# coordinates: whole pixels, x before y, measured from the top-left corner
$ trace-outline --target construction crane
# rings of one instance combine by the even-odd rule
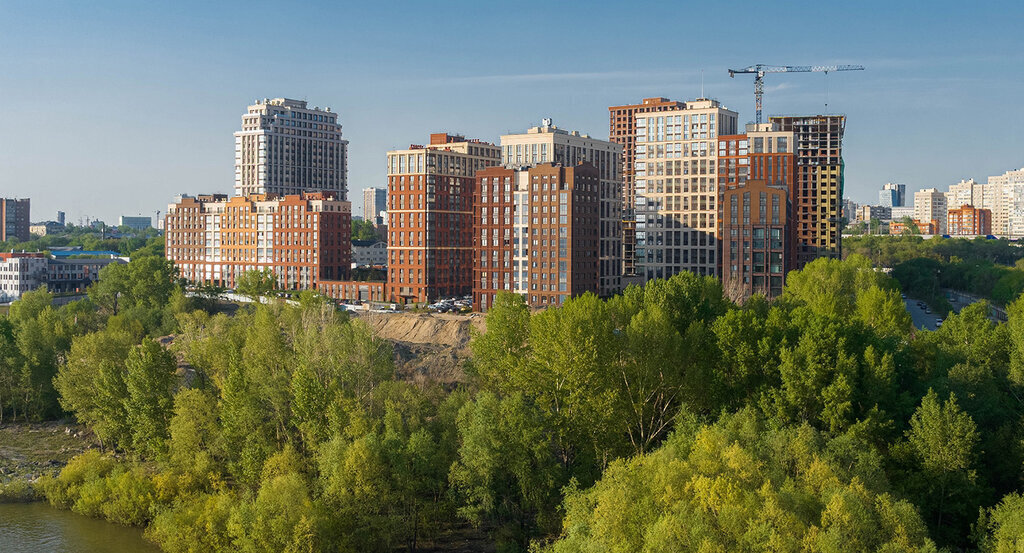
[[[756,123],[760,124],[762,120],[762,103],[764,88],[764,76],[768,73],[813,72],[822,72],[843,71],[864,70],[863,65],[841,65],[819,66],[774,66],[762,64],[758,64],[741,69],[728,69],[729,75],[732,79],[737,74],[755,74],[755,93]]]

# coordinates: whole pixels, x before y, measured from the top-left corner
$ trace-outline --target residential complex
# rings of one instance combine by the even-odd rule
[[[384,223],[380,213],[387,209],[386,202],[387,190],[383,188],[363,188],[363,219],[375,225],[380,225]]]
[[[248,196],[202,195],[195,197],[184,196],[168,207],[165,222],[165,256],[174,262],[184,278],[197,283],[208,282],[234,289],[242,273],[251,270],[272,269],[279,289],[315,289],[320,281],[348,279],[351,257],[351,211],[349,202],[336,199],[331,193],[304,193],[284,196],[257,194]]]
[[[636,118],[638,114],[654,113],[669,110],[681,110],[685,108],[684,102],[674,101],[660,97],[644,98],[640,104],[621,105],[609,107],[609,140],[622,145],[622,174],[623,178],[622,197],[622,212],[623,274],[629,276],[636,275],[636,221],[635,216],[636,194],[635,156],[636,136]]]
[[[652,113],[636,113],[634,123],[636,136],[634,165],[636,198],[636,271],[643,281],[669,277],[681,271],[689,271],[703,275],[718,276],[718,257],[717,224],[719,193],[717,189],[718,158],[718,135],[736,135],[737,113],[721,106],[717,100],[699,99],[685,102],[684,107]]]
[[[468,295],[472,289],[472,250],[473,238],[472,203],[476,172],[484,168],[501,164],[501,149],[493,144],[445,133],[431,134],[429,145],[411,145],[408,149],[389,151],[387,157],[388,193],[388,273],[386,293],[388,300],[400,303],[425,303],[439,298]]]
[[[914,219],[923,222],[938,221],[937,234],[945,234],[945,225],[947,218],[947,202],[946,195],[934,188],[927,188],[914,193],[914,206],[915,212]]]
[[[347,156],[348,142],[342,138],[341,126],[331,109],[308,108],[306,101],[278,98],[255,101],[242,117],[242,130],[235,133],[235,196],[248,196],[256,194],[291,195],[307,192],[330,192],[339,202],[347,199]]]
[[[548,162],[529,167],[494,167],[477,172],[473,208],[474,261],[472,290],[475,309],[485,311],[493,304],[499,291],[523,294],[529,306],[542,307],[562,304],[567,298],[589,292],[598,293],[600,289],[601,193],[605,182],[600,171],[588,162],[568,167],[561,164]]]
[[[0,241],[7,241],[16,238],[21,241],[27,241],[31,239],[30,228],[30,199],[0,198]]]
[[[818,115],[814,116],[793,116],[771,117],[770,121],[778,126],[780,131],[793,131],[795,138],[792,150],[796,156],[796,172],[795,185],[791,197],[793,216],[790,220],[793,230],[796,263],[793,268],[797,270],[818,257],[839,258],[841,253],[841,203],[844,185],[844,165],[842,153],[842,143],[845,126],[845,115]]]
[[[501,140],[503,166],[519,169],[552,162],[569,168],[581,164],[589,164],[597,169],[600,181],[599,194],[600,284],[598,293],[603,296],[610,296],[621,291],[623,270],[622,259],[622,146],[613,142],[596,139],[576,131],[567,131],[554,126],[550,119],[545,119],[541,126],[530,128],[524,133],[502,135]]]
[[[948,234],[952,236],[965,235],[969,236],[984,235],[989,235],[992,231],[992,213],[990,209],[972,207],[970,204],[964,204],[959,208],[952,208],[948,210],[947,222],[946,229]]]

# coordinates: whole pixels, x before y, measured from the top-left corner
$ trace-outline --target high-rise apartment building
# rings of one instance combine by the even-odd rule
[[[973,179],[962,180],[958,184],[950,185],[948,191],[945,193],[948,206],[961,206],[959,205],[981,206],[984,202],[984,191],[985,185],[977,182]]]
[[[915,214],[914,219],[924,222],[938,221],[938,227],[935,234],[945,234],[946,231],[945,224],[947,220],[947,200],[946,195],[935,188],[927,188],[914,193],[914,204]]]
[[[471,294],[473,273],[472,256],[473,234],[472,205],[476,171],[500,164],[501,152],[499,147],[489,143],[443,133],[431,134],[429,145],[411,145],[408,149],[389,151],[387,155],[388,271],[387,296],[389,300],[402,303],[424,303],[441,298]]]
[[[795,156],[793,152],[794,134],[790,131],[782,131],[773,123],[747,125],[745,135],[720,135],[718,141],[719,229],[717,233],[721,247],[719,268],[723,286],[730,297],[739,301],[759,292],[771,298],[780,295],[785,274],[793,265],[793,238],[789,221],[791,213],[790,195],[794,187],[796,173]]]
[[[345,280],[350,274],[351,250],[351,208],[349,202],[335,199],[330,193],[305,193],[297,195],[276,196],[258,194],[249,196],[203,195],[196,197],[184,197],[169,206],[165,219],[166,257],[175,263],[183,277],[193,282],[209,282],[232,288],[236,286],[238,277],[248,270],[271,269],[276,276],[278,289],[316,289],[321,280]]]
[[[600,238],[600,284],[598,293],[603,296],[610,296],[621,291],[623,270],[622,261],[622,145],[613,142],[597,139],[575,131],[567,131],[552,125],[550,119],[545,119],[542,125],[528,129],[525,133],[502,135],[501,140],[502,162],[506,167],[523,168],[545,163],[553,163],[571,167],[585,163],[594,166],[598,171],[600,182],[599,234]]]
[[[383,220],[381,217],[381,212],[386,210],[386,204],[387,190],[383,188],[371,188],[363,188],[363,216],[365,220],[377,225],[383,224]]]
[[[717,100],[699,99],[685,102],[684,107],[653,113],[636,113],[634,123],[636,136],[634,165],[636,197],[636,271],[644,281],[659,278],[666,278],[682,271],[714,276],[718,275],[718,169],[718,135],[736,135],[737,113],[721,106]]]
[[[27,241],[31,239],[30,228],[30,199],[0,198],[0,241],[6,241],[15,238],[21,241]]]
[[[879,192],[879,205],[883,207],[899,207],[905,205],[906,197],[906,185],[901,183],[886,183]]]
[[[603,180],[600,171],[588,162],[570,167],[554,163],[540,163],[530,168],[493,167],[477,172],[474,202],[474,254],[473,297],[475,309],[485,311],[494,303],[497,293],[504,291],[523,295],[528,305],[537,307],[560,306],[567,298],[589,292],[598,293],[600,280],[600,236],[601,228],[600,197]]]
[[[308,108],[306,101],[278,98],[255,101],[242,117],[242,130],[235,133],[235,195],[269,194],[286,195],[308,192],[329,192],[341,202],[347,199],[347,156],[348,142],[342,138],[342,128],[331,109]]]
[[[991,210],[983,208],[977,208],[967,204],[963,204],[960,208],[951,208],[948,210],[947,225],[947,233],[952,236],[963,235],[975,236],[978,235],[989,235],[992,231],[992,214]]]
[[[779,130],[793,132],[795,136],[793,151],[796,157],[796,173],[795,187],[790,199],[794,211],[790,221],[793,229],[796,265],[792,268],[798,269],[819,257],[839,258],[841,254],[841,204],[844,186],[844,164],[842,154],[842,142],[845,125],[845,115],[818,115],[814,116],[785,116],[771,117],[770,121],[778,125]]]
[[[986,202],[981,207],[992,209],[992,234],[1016,237],[1024,236],[1024,168],[1021,169],[1008,171],[1002,175],[990,176],[984,188]]]
[[[623,274],[629,276],[636,275],[636,222],[635,215],[636,193],[636,177],[634,168],[636,137],[636,114],[653,113],[669,110],[680,110],[685,108],[684,102],[674,101],[662,97],[642,99],[642,103],[609,107],[609,141],[623,145],[622,165],[623,183],[622,197],[623,201],[622,235],[623,253]]]

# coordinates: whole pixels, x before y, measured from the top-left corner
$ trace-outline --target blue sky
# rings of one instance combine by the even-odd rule
[[[74,223],[87,216],[114,222],[118,215],[162,212],[176,193],[230,192],[233,184],[233,136],[245,107],[256,98],[286,96],[338,111],[350,149],[350,196],[359,215],[362,187],[384,185],[385,150],[424,142],[430,132],[449,131],[496,142],[501,133],[522,130],[549,116],[560,126],[607,138],[608,107],[658,95],[686,101],[700,95],[702,70],[705,94],[740,112],[741,122],[753,120],[752,77],[729,78],[726,69],[760,63],[791,65],[853,63],[866,65],[865,72],[768,75],[764,110],[769,114],[822,113],[828,88],[829,112],[846,113],[846,196],[858,201],[875,200],[884,181],[906,182],[909,188],[944,187],[968,176],[978,179],[1024,166],[1024,2],[999,2],[709,2],[309,2],[61,2],[0,0],[0,196],[32,197],[33,220],[49,219],[62,208]]]

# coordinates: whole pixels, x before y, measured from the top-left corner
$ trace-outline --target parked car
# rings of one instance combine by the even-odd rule
[[[943,319],[939,318],[937,319],[936,320],[936,328],[941,328],[943,324]]]

